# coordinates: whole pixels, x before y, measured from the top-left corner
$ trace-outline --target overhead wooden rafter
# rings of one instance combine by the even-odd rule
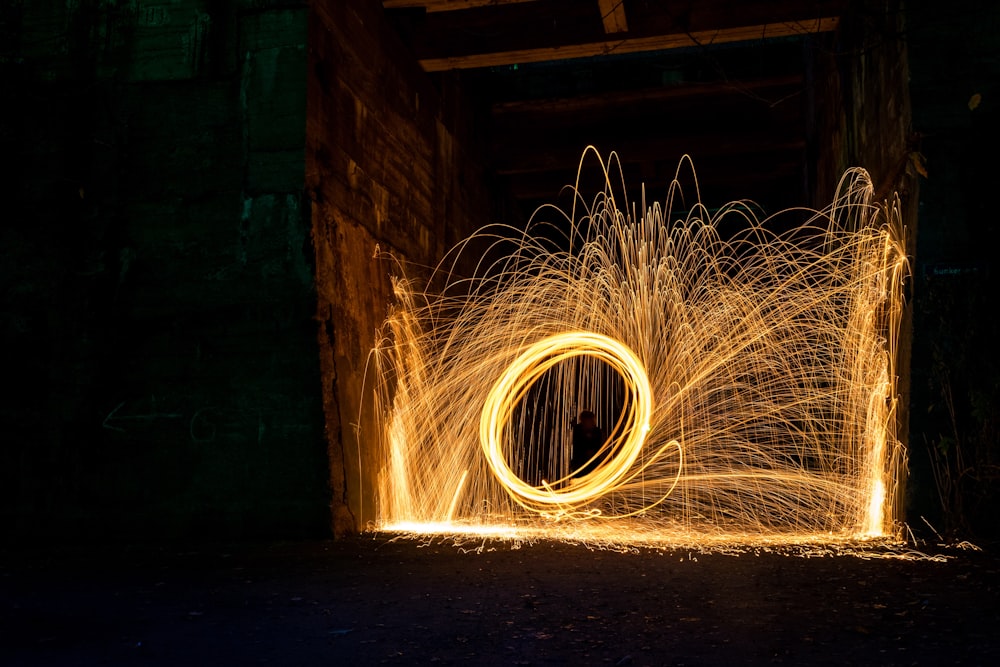
[[[623,33],[628,31],[627,21],[625,11],[624,0],[598,0],[598,4],[600,11],[605,33],[608,34]]]
[[[446,11],[456,11],[487,7],[493,7],[506,4],[516,4],[539,1],[537,0],[384,0],[383,4],[386,9],[410,9],[421,8],[430,13]],[[606,34],[610,34],[627,31],[627,23],[624,7],[624,0],[597,0]]]
[[[534,2],[539,0],[384,0],[383,5],[386,9],[421,8],[430,13],[446,11],[454,11],[519,3]]]
[[[502,66],[567,59],[715,45],[834,31],[838,27],[840,16],[846,8],[846,0],[815,0],[799,3],[753,0],[737,3],[721,0],[668,0],[648,3],[612,0],[384,0],[386,9],[423,7],[426,13],[401,17],[419,61],[426,71]]]
[[[493,114],[500,119],[513,115],[536,114],[578,114],[593,110],[605,111],[648,104],[669,104],[692,98],[705,99],[736,94],[747,96],[778,91],[783,95],[788,91],[799,90],[803,82],[802,72],[796,72],[736,82],[726,81],[715,81],[674,86],[602,92],[597,94],[575,96],[564,98],[522,99],[499,102],[493,105]]]
[[[702,193],[712,201],[749,195],[762,203],[780,207],[801,201],[809,155],[804,111],[810,99],[801,43],[788,37],[835,31],[848,11],[850,0],[615,0],[383,0],[387,15],[426,72],[479,67],[460,79],[484,91],[491,110],[488,166],[500,187],[529,211],[542,202],[551,201],[565,184],[574,182],[584,145],[617,151],[632,196],[641,196],[640,183],[664,188],[683,153],[695,156]],[[581,58],[591,60],[517,69],[514,65]],[[634,58],[599,58],[674,49],[691,50]],[[584,165],[584,180],[600,180],[597,167]]]

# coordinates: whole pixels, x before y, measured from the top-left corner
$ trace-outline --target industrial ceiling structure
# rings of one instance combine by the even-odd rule
[[[634,197],[644,182],[651,197],[662,198],[683,154],[694,157],[703,201],[711,207],[736,198],[752,198],[768,209],[808,203],[813,185],[809,181],[810,142],[816,141],[813,119],[822,99],[818,94],[813,64],[818,52],[830,53],[848,7],[844,0],[815,0],[806,2],[695,0],[383,0],[387,15],[424,69],[433,76],[456,76],[489,121],[489,166],[496,179],[526,212],[555,198],[562,186],[574,180],[583,147],[594,144],[603,154],[615,150],[622,160],[624,175]]]

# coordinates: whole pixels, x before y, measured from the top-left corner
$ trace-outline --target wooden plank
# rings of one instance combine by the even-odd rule
[[[524,114],[544,114],[575,113],[587,111],[612,109],[616,107],[629,107],[644,103],[659,103],[685,99],[732,95],[743,95],[747,93],[779,88],[794,88],[804,83],[803,73],[799,72],[744,81],[718,81],[609,92],[565,98],[556,98],[517,100],[495,104],[491,110],[497,117]]]
[[[529,2],[534,2],[538,0],[383,0],[383,6],[387,9],[423,8],[429,13],[448,11],[454,11],[487,7],[509,4],[517,4]]]
[[[620,33],[628,31],[627,21],[624,4],[624,0],[598,0],[599,7],[601,15],[605,33],[610,34]]]
[[[627,163],[657,161],[674,161],[686,153],[698,157],[726,156],[730,158],[740,154],[798,152],[804,150],[806,144],[797,129],[792,126],[782,135],[772,132],[762,132],[755,134],[722,135],[718,134],[690,135],[679,133],[601,142],[598,147],[605,159],[612,148],[617,151],[621,160]],[[574,169],[579,162],[585,142],[541,146],[536,143],[508,147],[495,155],[494,171],[499,174],[510,175]]]
[[[743,41],[750,41],[835,31],[839,25],[840,17],[832,16],[803,21],[770,23],[725,29],[690,32],[678,32],[644,37],[624,38],[566,45],[420,59],[421,66],[428,72],[509,65],[587,57],[615,55],[693,47],[699,47]]]
[[[419,61],[472,55],[562,48],[603,43],[615,39],[605,33],[599,4],[593,0],[539,0],[535,2],[498,5],[475,9],[432,13],[403,11],[394,13],[394,22],[405,35]],[[687,36],[686,44],[690,44],[690,36],[707,35],[705,42],[711,42],[711,34],[757,26],[797,23],[805,25],[814,20],[842,15],[846,10],[847,0],[811,0],[807,3],[782,3],[775,0],[747,0],[735,3],[730,0],[675,1],[626,3],[630,32],[620,36],[633,40],[678,34]]]

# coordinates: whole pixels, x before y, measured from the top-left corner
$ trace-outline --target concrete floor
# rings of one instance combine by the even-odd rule
[[[500,542],[477,554],[446,543],[429,544],[370,536],[345,541],[185,547],[113,546],[19,550],[0,553],[0,665],[174,665],[227,664],[348,665],[450,663],[454,664],[675,665],[769,663],[914,665],[971,664],[995,665],[1000,658],[1000,560],[991,552],[952,551],[950,562],[868,560],[847,556],[808,558],[748,553],[736,556],[645,550],[624,554],[544,541],[516,549]]]

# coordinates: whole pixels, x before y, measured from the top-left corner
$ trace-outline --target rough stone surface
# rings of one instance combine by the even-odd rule
[[[329,441],[335,534],[364,528],[374,517],[375,478],[381,465],[370,439],[378,427],[371,414],[372,377],[367,377],[369,354],[392,299],[389,274],[400,274],[387,254],[416,266],[433,266],[449,247],[477,227],[488,223],[489,202],[473,129],[475,118],[446,75],[433,84],[387,25],[377,1],[312,4],[310,12],[307,157],[307,188],[312,201],[316,262],[320,352]]]

